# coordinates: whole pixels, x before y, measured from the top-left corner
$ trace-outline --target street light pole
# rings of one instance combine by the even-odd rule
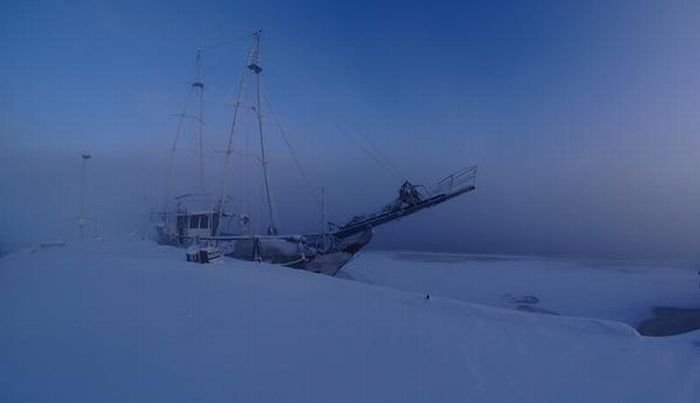
[[[81,242],[84,241],[84,229],[86,221],[85,210],[86,187],[87,175],[87,161],[91,158],[91,154],[83,154],[82,157],[81,184],[81,191],[80,212],[80,216],[78,222],[80,237]]]

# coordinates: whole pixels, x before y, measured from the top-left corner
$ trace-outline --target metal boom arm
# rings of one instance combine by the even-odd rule
[[[475,189],[475,182],[477,170],[476,165],[455,172],[440,180],[430,191],[421,186],[415,186],[406,181],[399,190],[399,197],[381,210],[369,215],[354,218],[347,223],[336,228],[331,234],[336,238],[343,239],[375,227],[415,213],[421,210],[435,206],[448,200]],[[423,191],[418,190],[422,187]]]

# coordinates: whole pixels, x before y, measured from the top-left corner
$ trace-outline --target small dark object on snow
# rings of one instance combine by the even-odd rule
[[[425,297],[426,300],[429,300],[430,299],[430,295],[428,292]]]
[[[192,247],[187,250],[186,259],[188,262],[192,262],[204,264],[217,262],[222,260],[221,253],[219,249],[214,247]]]

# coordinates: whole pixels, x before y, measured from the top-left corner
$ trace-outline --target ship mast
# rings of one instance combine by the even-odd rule
[[[204,166],[203,143],[203,100],[204,84],[201,78],[201,49],[197,51],[195,66],[195,80],[192,84],[192,88],[197,90],[199,97],[199,108],[197,120],[198,124],[198,134],[199,156],[199,180],[200,190],[203,194],[205,192],[204,177]]]
[[[198,165],[199,181],[199,189],[203,194],[205,190],[204,179],[203,130],[203,99],[204,85],[201,76],[201,50],[197,50],[194,67],[195,69],[195,78],[190,87],[190,90],[181,113],[177,115],[179,117],[174,140],[172,144],[165,187],[164,198],[164,211],[168,210],[168,205],[170,194],[170,187],[172,184],[172,178],[174,167],[175,156],[181,135],[185,118],[195,119],[198,123],[197,132],[198,154],[199,161]],[[189,113],[190,102],[193,96],[197,97],[199,102],[197,115],[195,116]]]
[[[256,74],[256,105],[254,108],[258,122],[258,130],[260,143],[262,168],[263,168],[264,181],[270,224],[267,230],[268,235],[277,235],[278,231],[274,214],[272,201],[269,182],[268,161],[266,157],[263,131],[261,105],[260,73],[263,71],[260,65],[260,35],[262,31],[258,30],[254,35],[254,46],[251,54],[250,61],[247,68]]]
[[[230,159],[232,153],[240,106],[246,80],[248,69],[244,67],[240,80],[238,88],[238,92],[234,106],[232,122],[229,134],[227,145],[225,152],[224,165],[223,169],[224,175],[218,209],[219,215],[219,224],[216,230],[217,234],[221,233],[224,211],[224,206],[227,195],[227,188],[228,178],[227,176]],[[251,48],[248,60],[251,58],[255,48]]]

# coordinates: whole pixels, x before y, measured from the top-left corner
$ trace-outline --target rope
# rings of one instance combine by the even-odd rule
[[[304,169],[299,160],[296,153],[289,140],[284,129],[278,119],[272,107],[267,94],[267,89],[263,83],[263,96],[265,100],[267,106],[274,121],[277,126],[294,162],[296,167],[300,174],[302,178],[311,191],[312,194],[315,188],[311,182],[306,174]],[[322,205],[320,198],[314,197],[315,200],[320,209]]]
[[[402,181],[406,179],[398,172],[394,169],[392,169],[391,165],[384,161],[370,150],[366,146],[359,142],[353,137],[343,128],[336,124],[336,127],[340,133],[355,145],[372,159],[380,166],[393,176]]]
[[[381,159],[386,162],[387,166],[389,166],[395,174],[403,180],[406,180],[406,177],[388,157],[366,136],[361,132],[358,131],[359,134],[367,143]]]
[[[185,100],[185,103],[183,107],[183,113],[180,113],[175,133],[175,137],[170,152],[165,182],[163,188],[163,207],[166,211],[168,207],[168,201],[170,196],[175,157],[179,140],[181,135],[182,124],[184,120],[185,113],[187,110],[194,91],[194,87],[191,87]]]

